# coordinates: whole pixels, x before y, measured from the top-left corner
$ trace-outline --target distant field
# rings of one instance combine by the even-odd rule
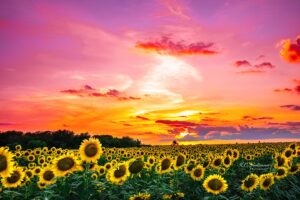
[[[1,187],[0,199],[105,199],[128,199],[132,200],[155,199],[300,199],[300,148],[299,143],[267,143],[245,144],[209,145],[179,146],[181,145],[123,148],[103,148],[98,139],[91,138],[83,141],[78,149],[73,150],[51,147],[22,150],[22,145],[17,145],[13,148],[0,147],[0,165]]]

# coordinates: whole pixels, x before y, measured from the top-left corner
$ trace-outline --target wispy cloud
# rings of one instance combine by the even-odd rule
[[[128,96],[124,95],[121,91],[114,89],[109,89],[105,92],[100,92],[98,91],[94,88],[88,85],[84,85],[81,89],[70,89],[59,91],[63,93],[79,96],[82,97],[110,97],[115,98],[119,100],[139,100],[142,98],[138,97]]]

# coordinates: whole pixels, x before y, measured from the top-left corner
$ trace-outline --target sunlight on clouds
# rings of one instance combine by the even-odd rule
[[[170,89],[175,85],[186,84],[184,83],[191,79],[201,82],[202,78],[196,69],[182,60],[178,58],[173,56],[161,55],[155,55],[155,57],[159,62],[159,64],[153,67],[144,78],[141,88],[141,91],[146,94],[165,96],[169,98],[171,103],[180,103],[184,101],[182,95]]]

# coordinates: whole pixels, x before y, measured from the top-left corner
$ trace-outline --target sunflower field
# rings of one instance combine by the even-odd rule
[[[56,199],[80,199],[84,200],[93,199],[127,199],[131,200],[180,199],[287,199],[300,199],[300,145],[296,143],[271,143],[212,145],[195,145],[183,146],[179,145],[167,146],[151,146],[136,148],[103,148],[98,139],[90,138],[83,141],[78,149],[65,149],[50,147],[23,150],[21,145],[17,145],[13,150],[6,147],[0,147],[0,199],[22,200],[27,199],[45,200]]]

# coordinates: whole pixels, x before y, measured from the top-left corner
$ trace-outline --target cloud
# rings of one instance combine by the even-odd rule
[[[14,123],[6,122],[0,122],[0,126],[9,126],[16,125]]]
[[[60,92],[72,95],[74,95],[82,97],[108,97],[115,98],[122,101],[127,100],[138,100],[142,99],[140,97],[126,96],[120,91],[115,89],[109,89],[105,92],[99,92],[94,88],[88,85],[84,85],[81,89],[75,90],[77,89],[69,89],[60,91]]]
[[[267,70],[275,68],[275,67],[276,66],[269,62],[264,62],[257,64],[253,65],[247,60],[236,60],[233,65],[238,68],[243,68],[243,70],[239,71],[238,72],[238,73],[245,74],[254,74],[263,73]]]
[[[271,120],[275,118],[271,117],[255,117],[246,115],[245,117],[244,115],[242,119],[245,120],[255,121],[260,120]]]
[[[150,119],[142,116],[136,116],[136,118],[143,120],[148,120]]]
[[[280,54],[282,58],[286,61],[290,63],[300,63],[300,34],[296,39],[295,43],[292,42],[291,39],[282,40],[281,43],[282,50],[281,48],[280,53]]]
[[[217,51],[213,49],[214,45],[215,44],[211,42],[209,43],[199,42],[191,43],[187,44],[184,40],[178,41],[175,42],[171,40],[171,38],[167,36],[164,36],[159,39],[152,41],[142,42],[140,41],[136,43],[136,48],[144,49],[145,50],[158,53],[158,54],[177,55],[213,55],[218,53]]]
[[[262,63],[261,63],[257,65],[254,66],[257,68],[264,69],[267,68],[271,69],[276,67],[271,63],[269,62],[264,62]]]
[[[291,104],[287,105],[283,105],[279,107],[289,109],[295,111],[300,111],[300,105],[294,105]]]
[[[191,18],[186,14],[184,10],[186,9],[176,0],[159,0],[159,2],[167,8],[167,9],[171,14],[183,19],[188,20]]]
[[[295,85],[294,88],[286,88],[288,87],[281,89],[274,89],[274,92],[286,92],[290,93],[299,94],[300,96],[300,80],[297,80],[297,79],[292,82],[296,83],[296,87]]]
[[[235,140],[239,139],[246,140],[260,140],[264,139],[287,138],[300,138],[300,122],[296,122],[292,121],[277,123],[271,122],[266,123],[263,127],[259,127],[253,126],[254,127],[246,126],[224,126],[212,125],[183,121],[161,120],[157,120],[156,123],[162,123],[169,126],[170,128],[168,131],[169,135],[179,139],[179,141],[191,141],[210,140],[214,139],[221,140]],[[244,118],[252,120],[270,120],[274,118],[270,117],[260,117],[244,116]],[[181,134],[185,132],[187,134]]]
[[[234,64],[236,67],[247,66],[252,66],[249,61],[245,60],[238,60],[234,62]]]
[[[172,127],[187,127],[196,126],[199,124],[195,123],[186,121],[180,121],[174,120],[176,121],[168,120],[157,120],[154,122],[159,123],[165,124]]]

